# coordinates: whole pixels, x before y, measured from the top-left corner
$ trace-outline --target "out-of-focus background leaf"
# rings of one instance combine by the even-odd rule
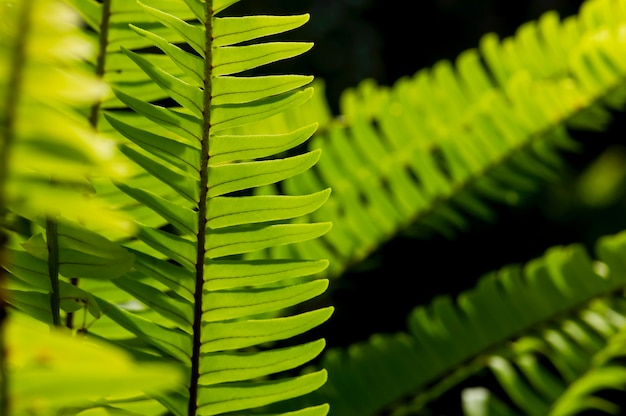
[[[337,307],[334,316],[310,336],[323,335],[331,348],[366,339],[372,332],[389,332],[405,329],[405,317],[414,305],[425,303],[436,294],[456,293],[471,287],[482,274],[507,264],[527,261],[541,254],[552,245],[581,242],[591,248],[597,237],[626,229],[626,198],[624,194],[626,173],[626,148],[623,139],[626,128],[626,116],[617,113],[607,133],[572,132],[584,149],[578,154],[566,154],[567,167],[559,183],[545,184],[536,195],[516,207],[497,206],[499,220],[491,225],[476,220],[469,231],[450,241],[438,235],[426,241],[400,235],[382,247],[367,260],[332,283],[328,297],[322,301]],[[522,23],[537,19],[544,11],[555,10],[563,17],[576,14],[582,0],[535,0],[523,2],[506,2],[495,0],[438,0],[418,3],[417,7],[399,1],[377,0],[265,0],[261,2],[240,2],[230,11],[234,14],[273,13],[283,14],[311,12],[311,22],[291,36],[316,42],[313,50],[299,59],[285,62],[282,71],[312,74],[325,81],[328,100],[333,111],[337,111],[340,93],[364,79],[373,78],[381,85],[390,85],[400,77],[410,75],[443,59],[454,60],[460,52],[478,45],[480,36],[493,31],[502,38],[513,34]]]

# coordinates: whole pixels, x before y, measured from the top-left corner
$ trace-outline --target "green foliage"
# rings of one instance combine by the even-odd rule
[[[334,191],[328,203],[311,217],[333,221],[335,227],[324,239],[294,247],[294,254],[304,256],[322,253],[331,259],[331,274],[337,275],[397,233],[410,227],[413,233],[425,238],[434,231],[450,236],[469,227],[468,215],[492,222],[494,218],[489,202],[516,203],[541,181],[557,179],[562,166],[558,150],[575,150],[577,145],[567,134],[567,128],[602,130],[611,116],[608,111],[624,107],[624,4],[600,0],[586,2],[579,15],[560,22],[554,12],[521,27],[514,37],[499,42],[493,34],[484,37],[478,50],[463,52],[454,65],[444,61],[388,88],[381,88],[368,81],[342,96],[342,118],[326,122],[310,146],[323,149],[325,158],[307,174],[289,180],[283,188],[313,190],[331,183]],[[320,365],[329,371],[329,383],[309,397],[309,403],[330,402],[332,414],[428,414],[428,403],[474,374],[492,371],[508,397],[498,397],[484,389],[466,390],[464,404],[467,414],[576,414],[584,410],[614,413],[620,408],[606,397],[608,391],[623,388],[623,371],[620,361],[623,332],[623,284],[614,279],[623,279],[623,234],[598,242],[598,262],[592,263],[580,247],[555,248],[523,267],[511,266],[483,278],[475,288],[456,297],[439,297],[426,307],[418,307],[409,315],[407,333],[373,335],[369,341],[326,353]],[[591,185],[583,183],[586,201],[593,204]],[[589,172],[589,178],[605,184],[612,179]]]
[[[47,327],[18,314],[13,314],[6,328],[7,350],[10,355],[9,379],[11,384],[10,397],[10,414],[51,414],[53,409],[96,401],[104,394],[124,397],[130,395],[170,388],[183,381],[180,373],[169,364],[149,364],[139,365],[126,353],[100,341],[94,340],[83,342],[70,334],[57,331],[49,333]]]
[[[313,124],[277,136],[265,134],[261,127],[252,135],[232,135],[227,129],[264,119],[308,100],[313,90],[302,88],[312,80],[312,76],[244,76],[239,73],[306,52],[311,44],[291,42],[262,42],[258,39],[300,27],[309,16],[218,17],[233,1],[200,2],[195,0],[140,3],[121,1],[71,1],[90,27],[81,35],[74,23],[66,27],[52,8],[75,19],[73,11],[53,0],[2,2],[7,20],[2,63],[9,73],[3,88],[2,155],[5,161],[1,206],[9,240],[3,248],[10,322],[27,314],[53,327],[67,327],[75,336],[55,338],[31,354],[26,346],[14,342],[11,327],[6,330],[8,355],[3,378],[3,413],[49,414],[59,408],[63,414],[143,414],[212,415],[255,408],[310,392],[326,381],[324,369],[301,376],[286,373],[319,355],[325,345],[323,339],[296,346],[276,346],[276,342],[302,333],[329,318],[332,307],[293,315],[281,311],[323,293],[329,282],[311,276],[327,267],[327,261],[286,258],[267,261],[242,260],[241,254],[315,238],[329,231],[330,223],[290,224],[287,220],[315,211],[329,197],[328,189],[305,196],[252,196],[249,189],[285,179],[311,167],[319,158],[319,150],[288,157],[273,156],[307,139],[316,130]],[[121,159],[126,155],[126,177],[115,174],[113,161],[98,159],[105,151],[94,149],[98,133],[118,142],[121,154],[111,147],[109,154]],[[107,81],[115,93],[69,101],[77,110],[66,109],[65,98],[91,86],[72,72],[80,72],[102,92]],[[125,351],[124,355],[108,345],[99,356],[75,349],[81,338],[87,343],[104,340]],[[64,355],[75,351],[98,365],[63,366]],[[114,230],[105,215],[122,215],[133,226]],[[21,371],[48,359],[40,356],[52,349],[49,367],[42,373]],[[92,191],[103,208],[99,212],[81,202]],[[292,413],[314,415],[327,414],[327,406],[316,406]],[[47,72],[65,77],[60,80],[34,76]],[[27,114],[38,114],[43,123],[27,122]],[[63,186],[76,194],[71,201],[58,188]],[[82,48],[97,51],[92,58],[79,53]],[[79,127],[84,131],[74,137],[64,133]],[[58,388],[45,388],[48,379],[55,378]],[[42,192],[25,179],[41,181]],[[97,220],[92,230],[85,228],[92,216]],[[84,379],[86,370],[93,371],[91,384]],[[161,49],[161,54],[143,52],[149,47]],[[86,38],[95,35],[98,42],[88,44]],[[125,363],[129,354],[138,362]],[[38,199],[48,194],[60,199]]]
[[[601,238],[592,257],[579,245],[556,247],[524,265],[511,265],[483,277],[475,288],[456,297],[444,296],[412,310],[405,333],[374,334],[369,341],[323,353],[325,340],[288,341],[328,320],[333,308],[301,311],[297,306],[323,293],[341,274],[401,231],[427,238],[433,231],[451,237],[468,228],[472,217],[495,222],[493,203],[515,204],[562,172],[561,152],[579,148],[567,129],[602,130],[626,97],[626,1],[589,0],[577,16],[562,20],[550,12],[501,41],[491,33],[453,64],[444,61],[386,88],[367,81],[342,96],[340,117],[330,115],[320,82],[310,89],[310,75],[262,75],[263,66],[308,52],[310,43],[273,41],[271,37],[304,25],[309,16],[226,16],[227,9],[239,0],[146,0],[66,0],[0,0],[0,254],[3,313],[0,317],[0,348],[7,353],[0,363],[0,414],[164,415],[273,414],[312,415],[427,414],[430,402],[474,375],[491,373],[502,387],[492,392],[482,386],[463,390],[460,400],[467,415],[569,415],[588,410],[615,414],[620,404],[606,392],[624,387],[626,379],[623,363],[625,335],[626,234]],[[620,187],[619,160],[591,167],[580,186],[586,204],[601,205]],[[86,27],[80,30],[75,14],[81,15]],[[608,171],[610,182],[597,180]]]
[[[391,87],[379,87],[369,79],[341,96],[341,117],[329,120],[323,111],[320,131],[311,142],[310,148],[323,150],[324,157],[317,166],[304,174],[287,180],[283,187],[291,192],[309,192],[329,186],[334,190],[328,203],[312,215],[313,219],[333,221],[334,229],[321,239],[292,247],[295,256],[304,257],[322,255],[331,260],[330,275],[338,275],[400,231],[410,227],[413,234],[426,237],[435,232],[451,237],[468,228],[472,218],[494,222],[492,203],[516,204],[536,188],[538,183],[557,179],[563,166],[559,151],[578,149],[579,145],[568,136],[567,128],[602,131],[611,116],[606,110],[621,108],[625,90],[623,79],[626,68],[623,56],[622,11],[611,2],[587,2],[580,14],[560,22],[556,13],[548,12],[537,21],[522,25],[515,36],[501,41],[493,34],[484,35],[478,48],[461,53],[454,65],[446,60],[401,80]]]
[[[582,400],[578,406],[573,405],[585,391],[607,387],[619,387],[626,380],[616,372],[609,383],[600,375],[623,351],[625,266],[623,258],[626,233],[600,239],[596,248],[598,260],[592,261],[582,246],[554,247],[543,256],[522,266],[512,265],[483,277],[475,288],[454,299],[448,296],[438,297],[428,306],[415,308],[408,318],[408,333],[376,334],[367,344],[356,344],[347,351],[333,350],[325,354],[324,365],[332,377],[318,394],[341,414],[371,414],[398,399],[409,395],[413,398],[396,413],[405,415],[406,410],[417,412],[443,391],[487,366],[492,368],[513,400],[522,410],[521,414],[572,414],[562,408],[577,410],[590,405]],[[553,375],[551,365],[558,371]]]

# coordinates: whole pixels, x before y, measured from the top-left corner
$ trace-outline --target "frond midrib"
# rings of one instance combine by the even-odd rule
[[[205,0],[205,32],[203,98],[203,117],[202,124],[199,175],[198,224],[196,238],[197,248],[195,270],[194,315],[192,327],[193,333],[191,364],[191,375],[189,387],[188,416],[196,415],[200,372],[202,322],[203,306],[203,291],[205,279],[205,271],[204,266],[206,254],[206,233],[208,221],[207,216],[208,212],[207,203],[208,193],[209,139],[211,127],[210,114],[212,95],[212,71],[213,65],[212,58],[213,36],[212,22],[213,18],[213,0]]]
[[[101,4],[102,10],[99,28],[100,29],[98,39],[98,54],[96,60],[96,65],[94,73],[99,79],[102,79],[105,73],[106,68],[107,48],[109,40],[109,26],[111,15],[111,4],[112,0],[104,0]],[[91,108],[89,116],[89,123],[94,129],[97,128],[100,117],[100,111],[102,103],[102,100],[97,100]]]

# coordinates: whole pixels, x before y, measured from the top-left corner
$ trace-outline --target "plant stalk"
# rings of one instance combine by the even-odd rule
[[[46,219],[46,238],[48,250],[48,272],[51,283],[50,303],[53,324],[56,328],[61,326],[60,309],[59,269],[59,256],[58,233],[58,225],[55,219],[48,217]]]
[[[106,49],[108,42],[111,13],[111,0],[104,0],[101,5],[102,10],[99,28],[100,28],[99,34],[98,51],[97,59],[96,63],[95,74],[98,78],[102,79],[105,73],[106,59]],[[91,106],[89,117],[89,125],[95,130],[97,130],[101,105],[103,101],[99,100]],[[65,326],[70,329],[74,329],[74,313],[69,311],[66,315]],[[70,278],[70,284],[77,287],[79,284],[79,278]]]
[[[195,416],[197,412],[198,384],[199,376],[200,354],[202,323],[204,274],[205,248],[207,220],[208,174],[209,156],[210,114],[212,91],[212,30],[213,8],[212,0],[207,0],[205,4],[205,60],[203,93],[203,121],[201,143],[200,178],[200,188],[198,206],[197,256],[196,262],[194,305],[193,340],[191,363],[191,375],[189,389],[188,416]]]
[[[103,78],[105,72],[106,58],[106,48],[108,43],[109,29],[111,14],[111,0],[104,0],[102,3],[102,12],[100,22],[100,27],[98,49],[98,53],[95,71],[95,75],[99,78]],[[97,128],[99,120],[99,116],[101,104],[101,100],[98,100],[91,108],[89,119],[90,125],[95,129]]]

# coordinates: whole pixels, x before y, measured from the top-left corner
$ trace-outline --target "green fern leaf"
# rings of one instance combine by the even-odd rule
[[[89,328],[92,335],[113,339],[137,354],[149,350],[177,361],[189,376],[186,387],[154,398],[175,415],[219,414],[259,407],[305,394],[319,387],[327,377],[323,370],[305,376],[283,377],[278,374],[308,362],[322,350],[323,341],[292,347],[271,348],[274,343],[295,336],[324,322],[332,311],[327,308],[285,317],[281,311],[321,294],[329,283],[307,277],[326,268],[327,261],[279,260],[241,260],[242,254],[310,240],[329,232],[330,223],[290,224],[290,220],[312,213],[328,199],[328,190],[297,196],[249,196],[250,189],[281,181],[307,170],[319,160],[319,151],[280,158],[274,156],[303,142],[316,130],[313,124],[277,134],[260,127],[253,136],[225,133],[242,124],[257,123],[311,98],[311,89],[301,89],[313,79],[307,76],[238,76],[240,72],[303,53],[312,46],[307,43],[257,42],[261,38],[295,28],[307,22],[308,16],[278,17],[265,16],[220,18],[214,14],[231,3],[188,1],[183,2],[190,8],[180,14],[173,3],[164,8],[154,3],[139,6],[159,25],[134,24],[130,27],[137,37],[162,50],[165,56],[131,51],[144,44],[137,41],[119,49],[177,106],[165,107],[153,102],[164,98],[151,93],[140,95],[117,83],[114,102],[134,110],[134,115],[108,110],[105,119],[123,135],[121,151],[137,165],[137,175],[117,188],[161,219],[141,220],[135,242],[130,243],[136,260],[133,272],[111,281],[131,299],[132,308],[97,297],[98,306],[105,316]],[[326,414],[327,405],[292,412],[298,414]],[[109,191],[110,198],[124,199]],[[161,66],[164,57],[170,62]]]

